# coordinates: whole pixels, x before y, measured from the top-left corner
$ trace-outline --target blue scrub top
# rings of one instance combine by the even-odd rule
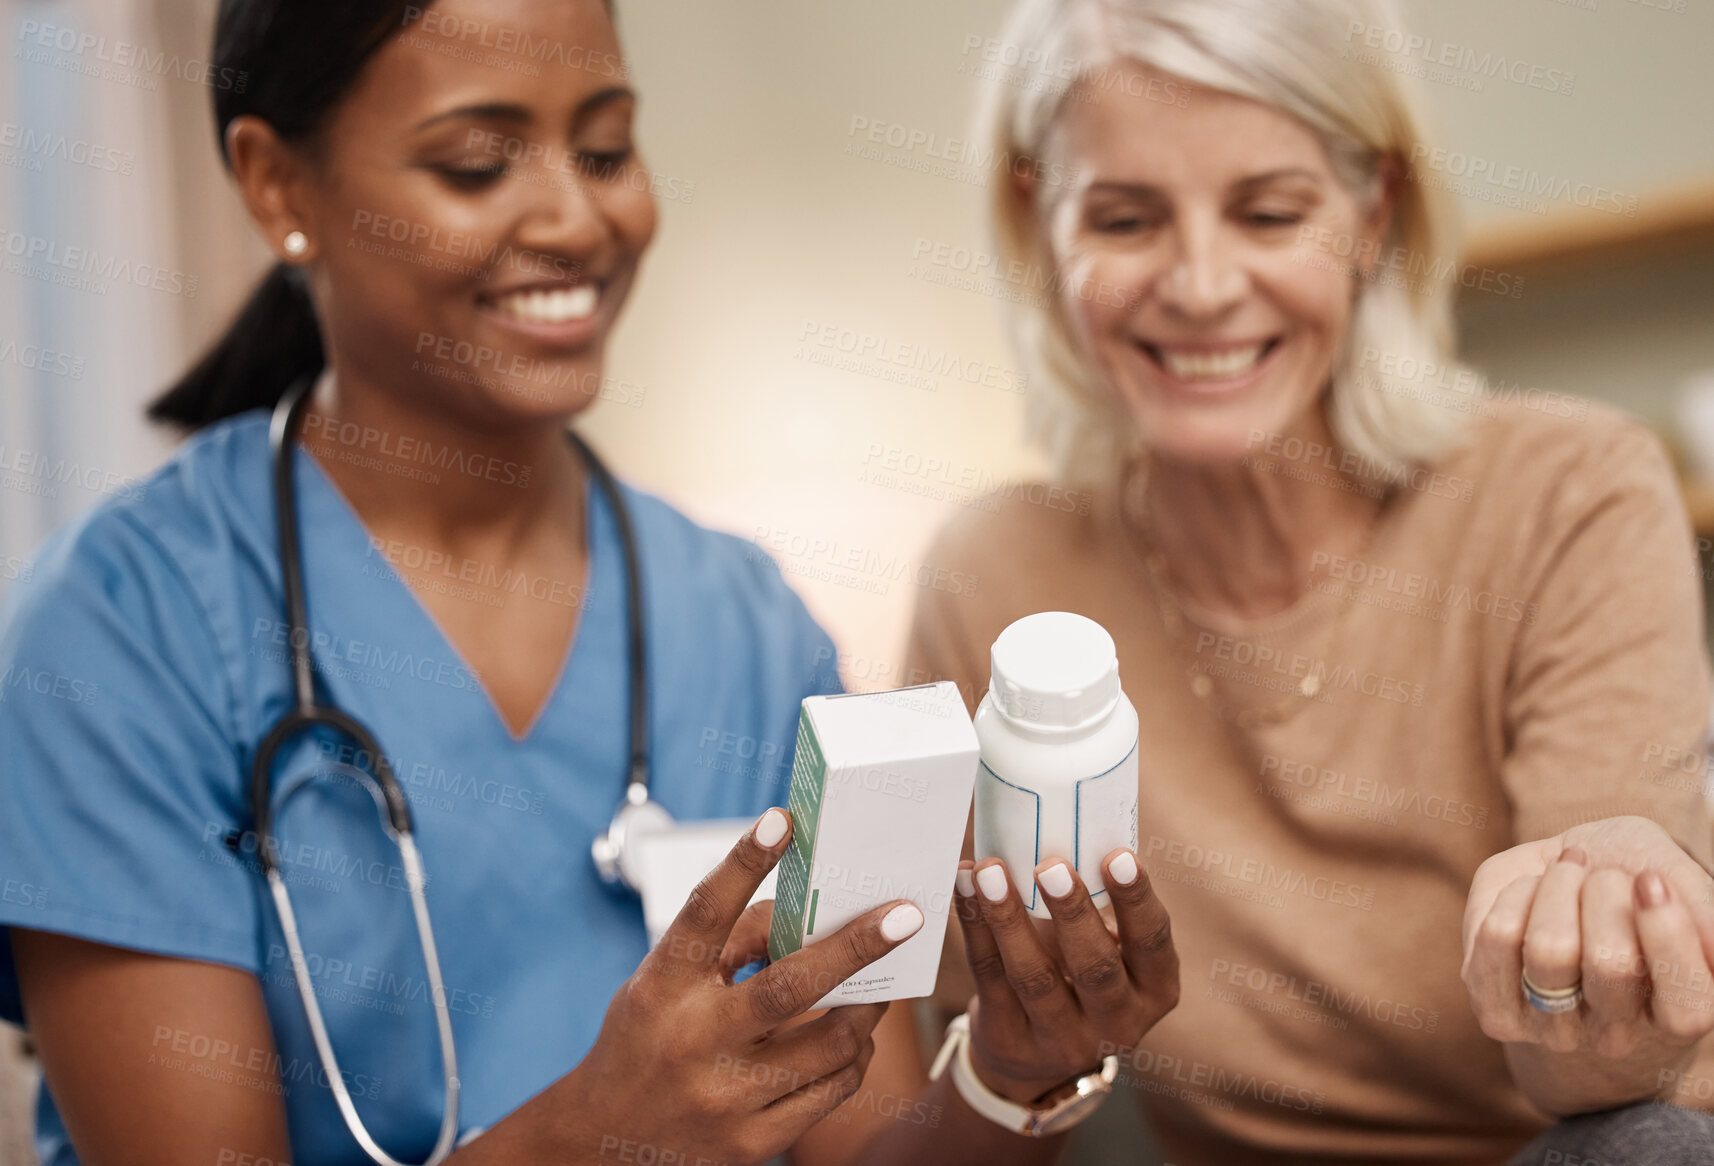
[[[132,949],[237,966],[261,978],[278,1051],[224,1048],[204,1034],[156,1027],[145,1072],[189,1072],[262,1089],[279,1080],[299,1166],[368,1162],[341,1120],[316,1054],[249,826],[249,768],[262,735],[292,704],[264,413],[258,410],[203,430],[140,487],[51,536],[0,612],[0,1018],[22,1020],[9,926],[47,930]],[[588,490],[589,583],[563,596],[584,606],[563,674],[526,738],[514,740],[484,691],[312,457],[299,447],[295,456],[313,651],[322,696],[371,728],[412,804],[463,1080],[460,1131],[492,1125],[577,1064],[594,1043],[609,1000],[648,950],[639,900],[601,887],[589,851],[620,801],[628,762],[627,589],[613,514],[600,489]],[[755,815],[785,800],[800,699],[839,688],[833,646],[763,552],[739,538],[702,529],[655,497],[625,487],[644,575],[654,796],[679,820]],[[348,777],[352,748],[334,739],[306,740],[275,770],[275,793],[302,782],[274,826],[309,965],[344,1079],[370,1132],[392,1156],[418,1162],[433,1146],[443,1107],[442,1062],[404,875],[367,790]],[[78,1161],[45,1086],[38,1103],[38,1149],[46,1166]],[[488,579],[551,597],[553,581]]]

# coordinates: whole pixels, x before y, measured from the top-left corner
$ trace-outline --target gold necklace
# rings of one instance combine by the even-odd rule
[[[1337,631],[1357,591],[1356,586],[1340,585],[1338,607],[1329,618],[1320,654],[1312,659],[1310,668],[1281,699],[1259,709],[1215,700],[1215,675],[1185,651],[1182,632],[1184,624],[1197,622],[1185,612],[1168,579],[1164,556],[1140,539],[1145,517],[1150,468],[1147,456],[1128,462],[1121,471],[1119,497],[1120,523],[1134,551],[1142,558],[1150,576],[1152,593],[1172,652],[1189,673],[1188,686],[1194,695],[1208,704],[1218,717],[1248,730],[1285,721],[1308,701],[1326,698],[1323,694],[1328,653],[1333,649]],[[1366,552],[1378,523],[1378,510],[1370,518],[1351,557],[1360,559]],[[1325,589],[1317,587],[1313,571],[1307,585],[1325,595]],[[1133,473],[1140,463],[1140,477]],[[1131,512],[1134,504],[1137,509],[1135,519]]]

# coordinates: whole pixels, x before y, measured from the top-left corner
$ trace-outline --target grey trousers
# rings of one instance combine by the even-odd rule
[[[1676,1106],[1656,1103],[1635,1105],[1566,1119],[1545,1131],[1512,1159],[1510,1166],[1714,1166],[1714,1116]]]

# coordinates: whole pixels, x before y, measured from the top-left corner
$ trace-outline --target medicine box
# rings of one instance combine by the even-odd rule
[[[815,1008],[927,996],[933,991],[951,905],[957,866],[970,812],[978,755],[977,737],[956,685],[942,682],[882,692],[810,697],[803,699],[787,804],[793,823],[792,840],[777,867],[776,898],[769,939],[770,956],[775,960],[833,934],[855,917],[894,899],[909,899],[924,912],[924,927],[898,947],[826,992]]]

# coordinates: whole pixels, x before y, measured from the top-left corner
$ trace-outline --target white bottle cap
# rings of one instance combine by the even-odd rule
[[[1067,733],[1100,724],[1115,708],[1121,695],[1115,645],[1110,635],[1096,621],[1068,612],[1042,612],[1015,621],[1001,632],[991,649],[991,695],[993,706],[1006,720],[1037,731]]]

